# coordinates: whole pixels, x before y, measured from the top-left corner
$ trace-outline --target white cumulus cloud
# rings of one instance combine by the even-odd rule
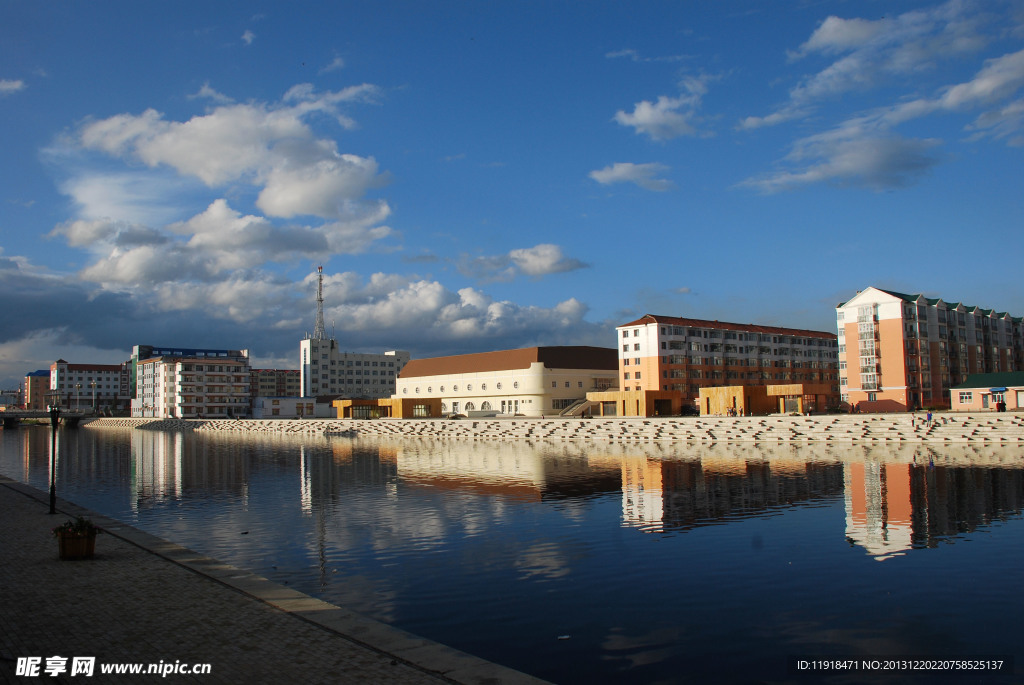
[[[666,140],[685,135],[694,135],[697,131],[691,122],[693,117],[693,98],[683,96],[674,98],[661,95],[656,102],[645,100],[635,104],[631,113],[620,110],[614,116],[615,121],[625,126],[633,127],[638,134],[646,134],[655,140]]]
[[[8,95],[22,90],[26,88],[26,85],[23,80],[16,80],[0,79],[0,97]]]
[[[122,114],[85,124],[78,136],[83,147],[120,157],[136,158],[150,167],[168,166],[183,175],[197,178],[211,188],[241,181],[261,188],[259,206],[271,216],[290,217],[302,214],[337,219],[345,215],[344,202],[360,197],[370,188],[385,184],[387,176],[379,175],[375,160],[338,152],[336,141],[316,137],[303,118],[312,113],[329,113],[345,126],[352,122],[337,109],[342,103],[367,101],[377,90],[365,84],[335,92],[317,93],[306,83],[289,89],[280,103],[225,104],[183,122],[170,121],[152,108],[139,115]]]
[[[462,274],[485,282],[510,281],[520,275],[538,278],[549,275],[571,271],[588,267],[582,261],[565,256],[560,246],[552,244],[539,244],[529,248],[514,249],[503,255],[469,257],[464,255],[457,267]]]
[[[591,171],[588,176],[602,185],[607,185],[615,183],[631,183],[648,190],[659,192],[667,191],[673,187],[672,181],[658,177],[670,170],[668,166],[656,163],[637,164],[633,163],[619,162],[598,170]]]

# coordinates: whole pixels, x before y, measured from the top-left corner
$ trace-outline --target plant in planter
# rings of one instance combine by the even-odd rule
[[[52,529],[53,535],[58,539],[60,559],[81,559],[92,558],[94,554],[96,534],[102,533],[102,529],[92,523],[89,519],[80,516],[74,520],[70,520]]]

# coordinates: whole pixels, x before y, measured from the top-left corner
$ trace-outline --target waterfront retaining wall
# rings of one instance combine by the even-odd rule
[[[253,434],[298,434],[445,438],[467,440],[548,440],[699,443],[734,442],[919,443],[979,443],[1024,445],[1024,413],[990,413],[977,415],[941,414],[928,424],[923,415],[897,414],[743,417],[697,417],[564,419],[560,418],[470,419],[369,419],[245,420],[100,418],[83,425],[90,427],[130,427],[138,429]]]

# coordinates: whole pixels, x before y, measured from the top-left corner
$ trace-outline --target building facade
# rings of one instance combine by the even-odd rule
[[[250,415],[250,371],[247,350],[238,350],[227,356],[174,357],[164,356],[139,360],[136,365],[136,395],[131,404],[133,418],[238,418]]]
[[[585,400],[587,393],[615,387],[617,367],[615,351],[607,348],[566,346],[562,347],[539,347],[413,360],[406,364],[398,379],[395,397],[399,399],[440,398],[443,414],[540,416],[556,414],[575,403]]]
[[[51,365],[49,376],[48,404],[56,404],[64,409],[73,411],[88,410],[98,411],[104,409],[125,407],[128,400],[125,390],[125,365],[72,364],[60,358]]]
[[[295,396],[259,396],[254,399],[252,405],[252,419],[289,419],[318,418],[316,398],[302,398]],[[329,405],[325,405],[323,418],[333,418]]]
[[[143,345],[137,345],[132,348],[132,357],[126,364],[128,371],[126,378],[127,395],[134,399],[139,397],[137,368],[140,361],[162,357],[188,359],[217,360],[248,358],[248,350],[242,350],[174,347]]]
[[[1024,368],[1024,335],[1021,318],[990,309],[870,287],[835,308],[839,335],[840,387],[843,401],[866,411],[897,411],[927,407],[949,407],[951,403],[950,388],[966,380],[969,374],[1013,372]]]
[[[26,376],[23,385],[22,395],[25,409],[37,411],[46,411],[50,401],[50,370],[44,369],[30,372]]]
[[[833,387],[838,394],[838,344],[836,335],[826,332],[653,315],[648,315],[617,327],[619,384],[623,392],[640,393],[669,393],[686,405],[693,405],[702,388],[728,386],[756,386],[800,384]]]
[[[342,396],[354,398],[370,399],[391,397],[395,393],[397,376],[411,359],[408,351],[389,351],[381,353],[357,353],[340,351],[336,340],[325,338],[308,338],[300,341],[300,381],[302,397],[325,396]]]
[[[267,369],[250,369],[250,390],[253,398],[260,397],[270,397],[277,398],[301,396],[301,373],[297,370]]]

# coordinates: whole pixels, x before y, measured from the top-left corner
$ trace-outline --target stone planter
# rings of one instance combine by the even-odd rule
[[[64,560],[91,559],[94,556],[96,533],[79,534],[59,533],[57,536],[59,547],[59,559]]]

